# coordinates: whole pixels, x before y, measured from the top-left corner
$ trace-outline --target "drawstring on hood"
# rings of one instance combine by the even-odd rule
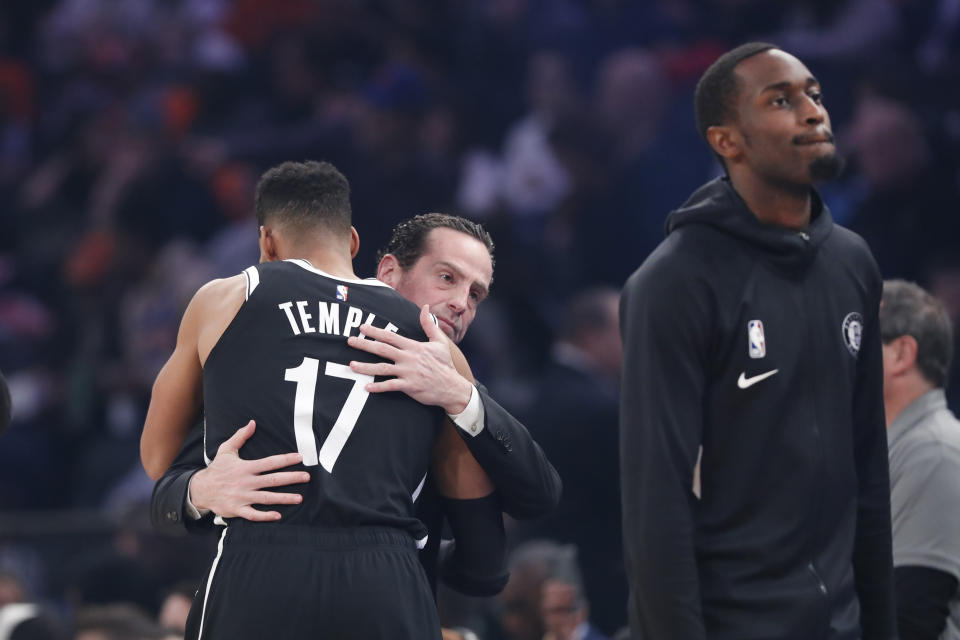
[[[810,224],[807,229],[799,231],[761,222],[750,210],[725,176],[710,181],[694,192],[682,206],[668,215],[666,222],[666,233],[669,234],[684,226],[694,224],[705,224],[727,234],[741,239],[756,249],[771,263],[788,273],[797,274],[805,270],[812,261],[818,249],[830,234],[833,228],[833,220],[828,209],[814,189]]]

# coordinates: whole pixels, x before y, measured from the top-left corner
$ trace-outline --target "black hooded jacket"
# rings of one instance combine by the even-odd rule
[[[895,637],[887,450],[882,394],[882,364],[877,318],[882,285],[877,267],[863,239],[834,223],[827,209],[815,194],[811,224],[803,233],[759,222],[725,178],[701,186],[667,221],[668,236],[626,283],[621,300],[621,327],[624,343],[621,413],[621,470],[626,563],[631,585],[629,615],[635,637],[650,639],[886,639]],[[693,470],[702,444],[701,500],[691,492]]]

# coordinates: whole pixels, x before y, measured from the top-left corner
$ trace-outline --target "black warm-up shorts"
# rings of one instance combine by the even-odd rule
[[[418,558],[416,544],[408,533],[387,528],[322,529],[270,523],[229,525],[222,534],[217,555],[206,579],[199,587],[187,623],[186,639],[215,640],[277,639],[292,640],[441,640],[440,627],[433,596]]]

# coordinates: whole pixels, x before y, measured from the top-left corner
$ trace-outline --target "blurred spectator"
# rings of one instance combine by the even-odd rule
[[[0,640],[67,640],[68,636],[64,625],[54,614],[34,604],[28,603],[8,604],[0,607]]]
[[[571,549],[566,549],[557,543],[546,539],[538,539],[523,543],[511,552],[508,558],[509,581],[497,599],[502,607],[502,623],[505,640],[542,640],[546,631],[541,610],[541,596],[543,583],[553,575],[558,564],[571,553]]]
[[[884,394],[889,444],[893,548],[896,586],[898,626],[901,640],[960,637],[960,439],[960,423],[947,407],[943,389],[953,353],[952,330],[944,305],[914,284],[899,280],[885,281],[880,316],[880,328],[883,342]]]
[[[582,586],[576,577],[562,574],[546,580],[542,585],[541,610],[546,630],[543,640],[608,640],[608,638],[589,624],[589,606],[585,598]]]
[[[590,607],[583,590],[576,546],[562,545],[547,539],[536,539],[518,546],[509,556],[510,581],[499,597],[503,607],[503,629],[508,640],[603,640],[607,637],[589,625]]]
[[[14,603],[22,603],[27,599],[26,590],[24,586],[17,576],[7,572],[0,572],[0,607]]]
[[[579,100],[575,82],[568,61],[558,53],[543,50],[532,56],[528,65],[526,88],[529,111],[522,119],[512,125],[505,139],[503,157],[504,186],[503,193],[507,210],[518,218],[516,224],[530,232],[543,232],[523,221],[526,216],[541,217],[558,205],[569,189],[569,179],[565,170],[558,161],[549,143],[549,133],[554,124],[576,112]]]
[[[162,628],[179,633],[182,637],[185,632],[187,618],[195,595],[197,591],[197,585],[191,582],[181,582],[174,586],[167,594],[162,603],[158,617],[158,622]]]
[[[576,545],[579,551],[586,594],[592,604],[592,618],[603,631],[610,633],[626,624],[626,579],[623,566],[620,509],[618,424],[619,416],[619,379],[622,355],[619,327],[619,291],[612,288],[595,288],[580,292],[571,299],[563,314],[563,322],[526,423],[563,479],[564,487],[560,505],[553,513],[518,527],[518,533],[524,537],[549,538]]]
[[[86,607],[79,610],[76,617],[74,640],[142,640],[167,639],[170,635],[158,627],[145,612],[138,608],[127,604],[114,604],[101,606]]]
[[[862,195],[849,224],[868,242],[884,276],[918,280],[923,274],[923,265],[937,256],[956,251],[960,234],[960,197],[955,164],[938,159],[926,133],[923,122],[914,109],[904,103],[868,92],[860,99],[851,126],[849,138],[860,174]]]

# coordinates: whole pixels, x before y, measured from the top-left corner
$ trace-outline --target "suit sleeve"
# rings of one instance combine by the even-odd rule
[[[864,640],[888,639],[897,637],[892,555],[889,468],[882,385],[882,354],[878,323],[878,314],[882,283],[876,266],[872,265],[870,288],[862,337],[854,399],[854,452],[858,483],[857,517],[853,558],[855,585],[861,609],[861,626]]]
[[[173,463],[155,484],[151,499],[151,520],[155,528],[165,533],[182,534],[185,530],[189,532],[204,532],[213,530],[213,515],[208,515],[197,521],[187,515],[185,507],[190,478],[205,466],[203,455],[203,430],[199,424],[191,429]]]
[[[558,473],[524,425],[494,400],[482,385],[477,385],[484,411],[484,429],[475,437],[457,429],[470,451],[499,492],[503,509],[509,515],[519,520],[542,516],[553,510],[559,502],[562,488],[561,480]]]
[[[694,546],[692,477],[702,433],[702,411],[710,338],[711,298],[707,287],[660,262],[642,267],[625,285],[620,307],[624,357],[621,392],[620,431],[621,484],[625,562],[630,589],[628,612],[632,636],[662,640],[704,640],[705,634]]]

